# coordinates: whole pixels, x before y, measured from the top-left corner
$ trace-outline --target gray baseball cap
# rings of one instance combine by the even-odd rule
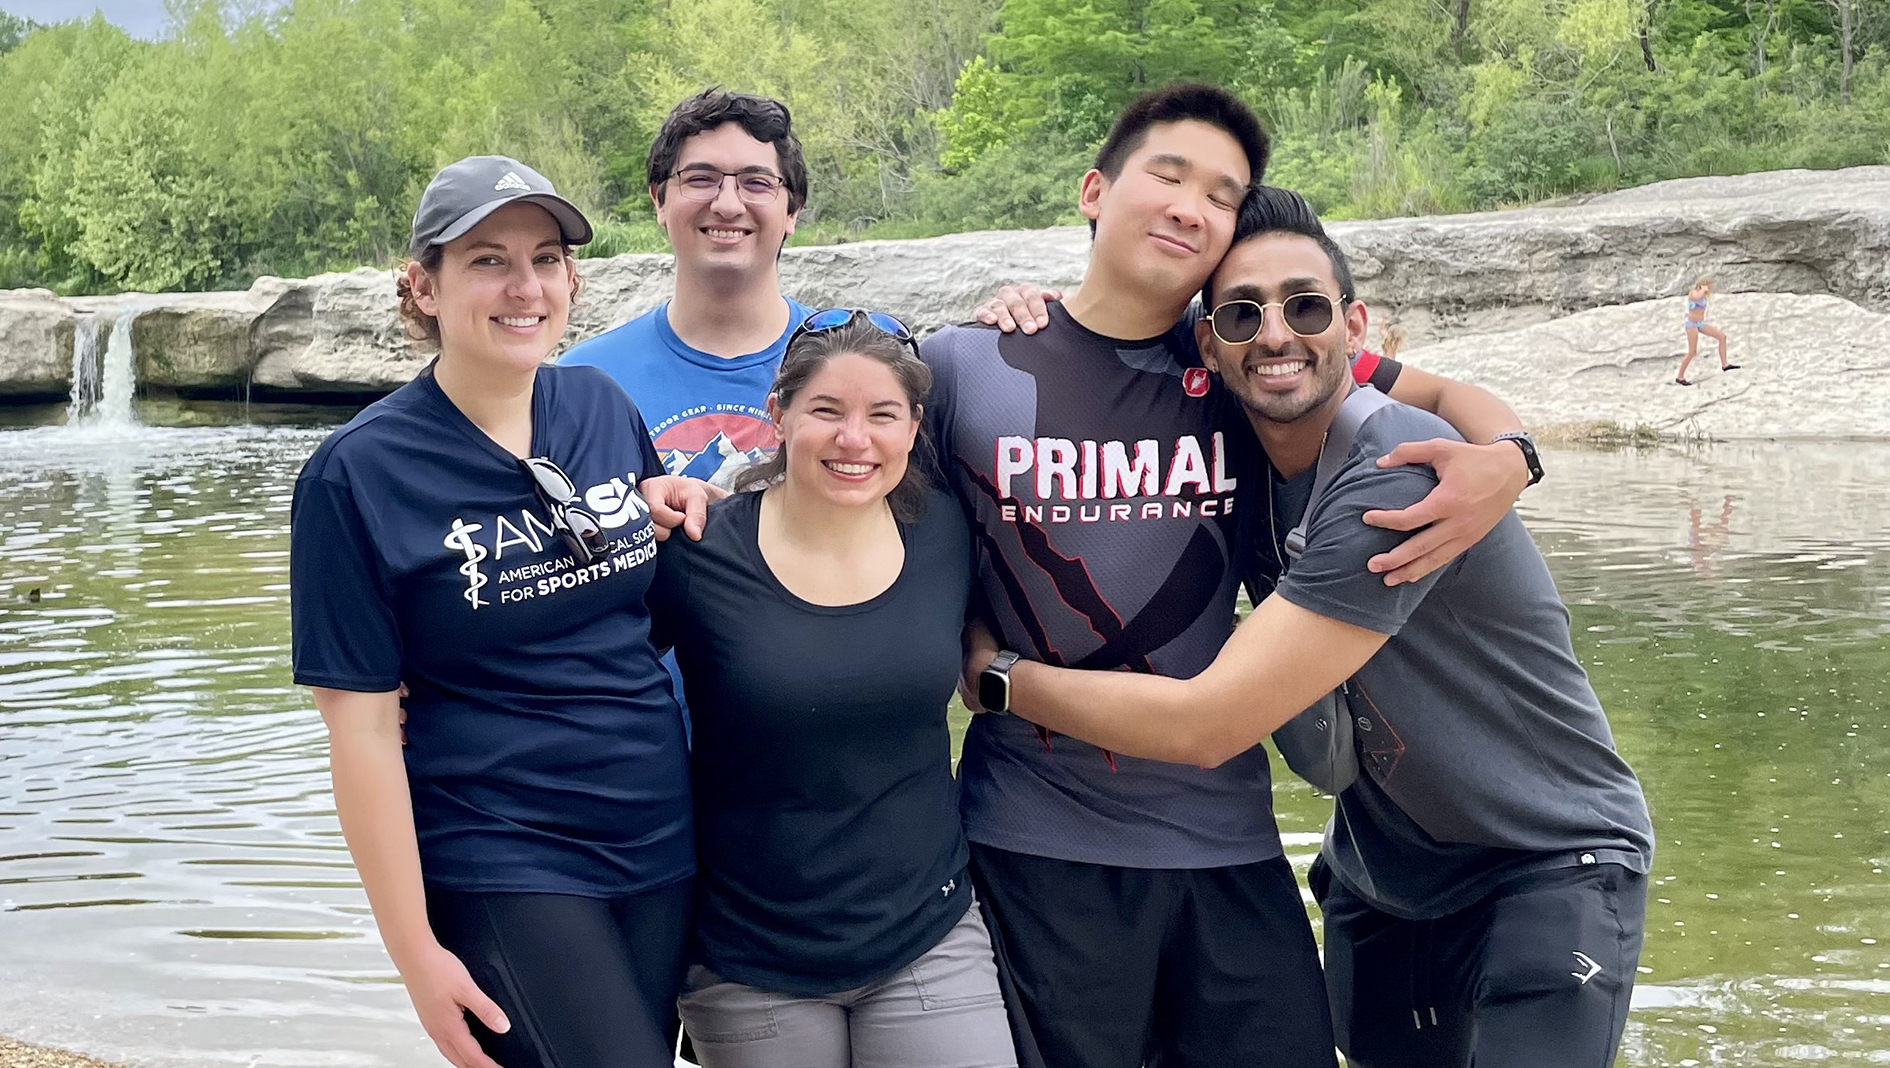
[[[551,182],[536,171],[511,158],[500,156],[473,156],[451,164],[434,177],[423,194],[411,225],[410,254],[419,258],[429,246],[443,245],[465,234],[499,208],[519,200],[543,207],[556,221],[566,244],[583,245],[593,238],[592,226],[576,206],[557,194]]]

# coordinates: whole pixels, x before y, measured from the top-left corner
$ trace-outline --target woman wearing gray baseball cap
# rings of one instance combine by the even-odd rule
[[[481,156],[453,163],[431,181],[413,218],[411,262],[398,282],[402,318],[415,338],[438,343],[439,355],[414,381],[368,407],[321,445],[298,477],[292,512],[291,590],[296,683],[309,686],[329,730],[336,806],[384,942],[431,1038],[459,1068],[615,1068],[669,1065],[695,867],[684,725],[651,643],[645,600],[661,535],[650,512],[663,499],[700,505],[700,491],[666,475],[635,405],[602,370],[544,364],[562,339],[579,282],[569,247],[590,240],[591,225],[542,175],[510,158]],[[405,684],[406,747],[399,727]]]

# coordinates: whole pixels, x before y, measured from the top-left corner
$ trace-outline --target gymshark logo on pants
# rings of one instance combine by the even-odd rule
[[[508,172],[494,187],[494,191],[516,190],[525,191],[530,191],[530,187],[514,172]]]
[[[1579,965],[1587,970],[1583,971],[1570,972],[1571,976],[1577,979],[1582,985],[1586,985],[1593,977],[1602,971],[1601,966],[1586,954],[1578,951],[1572,951]]]

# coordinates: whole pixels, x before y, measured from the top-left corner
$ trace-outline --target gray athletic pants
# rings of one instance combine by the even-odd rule
[[[681,1016],[703,1068],[1015,1068],[1017,1061],[999,985],[990,938],[976,902],[941,941],[910,965],[877,982],[852,990],[815,997],[775,994],[725,979],[699,965],[690,967],[679,1004]]]

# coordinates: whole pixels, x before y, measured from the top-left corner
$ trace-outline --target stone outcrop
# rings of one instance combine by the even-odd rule
[[[1686,343],[1683,331],[1684,297],[1593,309],[1551,322],[1504,332],[1455,339],[1404,353],[1407,363],[1454,378],[1475,381],[1506,399],[1529,426],[1544,429],[1603,421],[1624,429],[1647,428],[1666,436],[1728,438],[1890,437],[1890,315],[1864,309],[1842,298],[1823,295],[1734,294],[1712,298],[1708,321],[1726,331],[1734,371],[1719,371],[1716,343],[1703,336],[1685,388],[1673,383]]]
[[[1890,166],[1680,180],[1561,203],[1501,212],[1335,224],[1330,228],[1352,257],[1358,288],[1378,323],[1401,322],[1413,345],[1511,332],[1604,308],[1674,297],[1702,272],[1717,275],[1719,298],[1756,293],[1828,295],[1849,303],[1858,314],[1890,312]],[[406,340],[397,320],[391,272],[363,269],[307,279],[260,279],[248,292],[59,300],[42,291],[0,292],[0,396],[59,394],[69,382],[74,313],[142,307],[133,332],[144,387],[209,393],[358,394],[391,390],[423,366],[431,352]],[[1090,245],[1086,228],[1064,227],[1038,231],[967,233],[920,241],[875,241],[791,249],[781,259],[784,289],[810,305],[871,307],[894,311],[923,329],[962,320],[1001,283],[1024,280],[1069,288],[1081,278]],[[582,261],[586,290],[572,314],[570,342],[626,322],[668,297],[674,268],[665,254]],[[1463,378],[1499,384],[1473,360],[1459,366]]]
[[[266,308],[254,322],[250,340],[254,357],[253,386],[268,390],[317,393],[355,393],[388,391],[411,379],[431,357],[430,350],[407,339],[398,320],[394,277],[391,271],[366,269],[293,280],[263,278],[251,288]]]
[[[1739,177],[1676,180],[1591,198],[1578,204],[1490,213],[1334,224],[1331,230],[1352,257],[1361,295],[1386,318],[1405,324],[1414,343],[1513,328],[1596,308],[1681,294],[1699,274],[1715,274],[1718,292],[1829,293],[1875,311],[1890,311],[1890,165],[1828,172],[1789,171]]]
[[[44,397],[66,393],[70,389],[72,352],[77,315],[72,307],[46,290],[0,291],[0,397]]]

